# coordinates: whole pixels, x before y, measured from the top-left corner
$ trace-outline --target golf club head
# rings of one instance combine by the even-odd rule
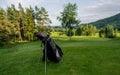
[[[41,40],[45,37],[42,32],[36,32],[33,34]]]

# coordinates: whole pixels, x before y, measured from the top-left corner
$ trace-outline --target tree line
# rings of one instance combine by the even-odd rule
[[[44,7],[38,8],[36,5],[34,8],[30,6],[24,9],[20,3],[19,4],[17,9],[14,4],[11,4],[11,6],[8,6],[6,10],[0,7],[0,45],[4,45],[6,44],[20,42],[27,41],[31,41],[36,40],[36,37],[34,37],[34,32],[44,32],[49,34],[54,31],[57,32],[61,32],[60,35],[65,34],[71,38],[71,36],[94,36],[98,32],[100,37],[105,37],[112,38],[116,37],[117,31],[117,29],[112,25],[108,25],[100,29],[97,29],[96,26],[92,25],[93,24],[80,25],[80,19],[78,17],[77,9],[77,5],[74,3],[67,3],[62,12],[60,12],[60,16],[57,17],[57,19],[61,22],[62,28],[51,28],[50,25],[52,23],[49,17],[48,13]]]
[[[51,19],[50,21],[49,17],[48,13],[44,7],[38,8],[36,5],[33,9],[31,6],[26,8],[23,8],[21,4],[19,3],[18,8],[16,8],[14,4],[11,4],[11,6],[8,6],[6,10],[0,7],[0,45],[3,45],[8,43],[12,43],[26,41],[32,41],[36,39],[34,36],[34,32],[38,31],[42,31],[49,32],[50,28],[49,30],[49,26],[51,22]],[[47,26],[48,24],[48,28]]]
[[[64,28],[58,28],[60,27],[56,28],[53,28],[52,32],[60,32],[59,36],[60,35],[66,34],[68,36],[96,36],[96,33],[98,33],[98,36],[101,38],[113,38],[117,37],[118,29],[117,31],[117,27],[116,29],[113,25],[109,25],[109,24],[104,27],[100,29],[99,29],[95,26],[91,24],[88,24],[84,25],[80,25],[76,27],[73,28],[71,32],[70,34],[70,32],[67,28],[67,30]]]

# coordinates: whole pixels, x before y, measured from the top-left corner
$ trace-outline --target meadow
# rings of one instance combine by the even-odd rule
[[[47,62],[47,71],[46,75],[120,75],[120,38],[111,39],[105,38],[87,37],[86,38],[82,37],[72,37],[72,40],[68,40],[70,39],[66,37],[53,37],[53,38],[58,45],[62,48],[64,54],[63,57],[63,62],[59,63],[55,63],[48,61]],[[40,47],[40,41],[35,41],[33,42],[23,43],[7,46],[9,47],[1,47],[0,50],[0,75],[44,75],[44,63],[41,61],[42,57],[42,47]]]

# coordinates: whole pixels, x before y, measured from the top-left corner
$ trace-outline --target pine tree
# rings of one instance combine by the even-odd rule
[[[21,29],[20,30],[21,36],[24,41],[25,39],[25,27],[27,23],[26,22],[25,12],[24,9],[20,3],[19,2],[19,7],[18,5],[19,11],[19,24]]]
[[[17,34],[14,36],[18,38],[18,41],[22,41],[21,33],[20,30],[21,30],[19,22],[19,12],[15,7],[15,5],[11,4],[11,7],[8,7],[7,10],[7,15],[8,19],[13,26],[14,27],[15,27],[14,31],[15,29],[14,34]]]
[[[6,13],[4,9],[2,8],[0,8],[0,45],[4,45],[10,42],[10,36],[11,32],[10,29],[10,24],[6,16]]]
[[[35,8],[35,18],[37,23],[36,27],[37,26],[38,31],[46,32],[48,34],[50,34],[51,28],[50,27],[51,19],[50,21],[48,13],[44,7],[42,7],[39,9],[36,5]],[[42,27],[43,29],[39,28]],[[44,31],[42,30],[44,29]],[[43,27],[44,27],[45,28],[43,28]]]
[[[26,30],[25,32],[27,34],[25,35],[28,41],[29,40],[30,41],[34,39],[34,29],[35,25],[34,16],[34,12],[31,6],[30,8],[26,8],[26,17],[27,21]]]
[[[50,25],[51,21],[49,18],[49,17],[48,13],[44,7],[40,7],[42,8],[40,10],[37,6],[35,7],[36,11],[36,19],[38,24],[41,24],[45,26]]]

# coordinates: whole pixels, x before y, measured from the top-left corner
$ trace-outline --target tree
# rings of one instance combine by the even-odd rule
[[[67,36],[73,36],[74,34],[73,29],[72,31],[70,30],[67,31]]]
[[[10,32],[11,27],[10,29],[10,24],[6,16],[6,13],[4,9],[2,8],[0,8],[0,45],[4,45],[10,42],[10,38],[11,30]]]
[[[65,7],[63,11],[62,13],[61,11],[61,16],[57,17],[58,20],[61,21],[62,26],[66,28],[68,28],[68,32],[70,33],[70,40],[71,38],[72,34],[71,36],[73,27],[77,26],[80,22],[81,21],[77,19],[77,5],[76,4],[68,3]]]
[[[19,2],[19,7],[18,5],[19,11],[19,21],[20,29],[22,40],[25,40],[25,31],[27,23],[26,21],[26,17],[24,9],[20,3]]]
[[[96,31],[97,31],[96,27],[90,24],[91,25],[83,25],[78,27],[76,31],[76,35],[80,35],[89,36],[95,35]]]
[[[11,24],[11,26],[12,24],[14,28],[15,26],[15,31],[13,32],[17,35],[14,36],[18,37],[18,41],[22,41],[21,31],[20,33],[21,28],[19,22],[19,12],[15,7],[15,5],[11,4],[11,7],[8,7],[7,10],[7,17]]]
[[[116,37],[115,33],[116,35],[115,30],[115,29],[113,25],[107,25],[105,28],[105,33],[106,37],[111,38],[112,38]]]
[[[41,31],[46,30],[44,32],[48,33],[49,35],[48,30],[51,28],[49,27],[52,22],[51,21],[49,18],[49,17],[48,13],[44,7],[42,7],[39,9],[36,5],[35,8],[35,18],[37,22],[37,27],[39,27],[39,29],[38,31]],[[43,27],[45,28],[43,29],[40,28],[40,27],[44,28]],[[40,29],[41,29],[42,30],[40,30]]]
[[[117,31],[114,27],[113,25],[107,25],[106,27],[101,29],[99,32],[99,36],[102,37],[112,38],[116,37]]]
[[[46,11],[44,7],[41,7],[40,14],[38,15],[40,15],[39,19],[41,19],[40,23],[44,25],[48,25],[52,22],[51,21],[48,17],[49,16],[47,11]]]
[[[40,32],[44,32],[46,29],[47,28],[43,25],[39,24],[37,26],[37,30]]]
[[[79,26],[76,30],[76,35],[81,36],[79,35],[83,35],[82,26]]]
[[[99,32],[99,36],[100,38],[105,37],[105,31],[102,27]]]
[[[5,10],[2,8],[0,8],[0,45],[6,44],[6,43],[10,42],[14,43],[15,42],[27,41],[31,41],[35,39],[34,34],[35,31],[41,31],[45,32],[45,31],[49,33],[51,32],[51,28],[49,26],[51,22],[51,20],[49,18],[48,12],[46,11],[44,7],[41,7],[40,9],[36,7],[35,6],[35,10],[30,6],[31,7],[23,8],[21,4],[19,2],[18,9],[16,9],[15,5],[11,4],[11,6],[9,6],[8,5],[7,10]]]
[[[27,40],[32,41],[34,38],[34,29],[35,25],[34,16],[34,12],[31,6],[28,8],[26,8],[26,24],[27,22],[25,32],[25,36]]]

